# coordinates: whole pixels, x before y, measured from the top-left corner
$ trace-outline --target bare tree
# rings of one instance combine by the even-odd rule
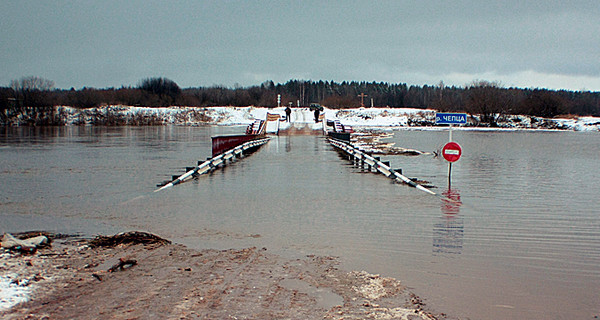
[[[11,80],[10,85],[15,94],[15,99],[20,102],[18,104],[23,107],[47,107],[49,103],[47,93],[54,88],[54,82],[40,77],[28,76],[29,77],[24,77],[18,80]]]
[[[492,82],[480,80],[476,80],[470,84],[465,92],[467,96],[465,109],[468,113],[475,114],[479,114],[481,122],[489,124],[491,126],[496,126],[498,118],[504,114],[506,110],[506,101],[503,90],[498,82]]]
[[[12,80],[10,83],[11,88],[13,89],[14,95],[12,107],[9,113],[13,116],[18,114],[22,114],[24,119],[30,124],[36,125],[39,124],[54,124],[56,119],[53,110],[53,96],[49,93],[54,87],[54,82],[50,80],[34,76],[27,76],[17,80]]]
[[[24,91],[48,91],[54,89],[54,82],[50,80],[39,77],[33,76],[22,77],[22,78],[18,80],[13,80],[10,82],[10,86],[13,90],[17,92]]]
[[[152,95],[158,96],[158,101],[154,101],[151,96],[146,103],[150,105],[167,106],[173,104],[180,95],[181,91],[180,87],[173,81],[167,78],[160,77],[158,78],[148,78],[141,80],[138,88]]]

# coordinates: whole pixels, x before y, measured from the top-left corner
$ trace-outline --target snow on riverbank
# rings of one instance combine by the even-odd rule
[[[567,128],[576,131],[600,131],[600,117],[580,117],[576,119],[553,119],[558,123]]]
[[[26,286],[20,285],[14,282],[16,277],[15,275],[2,275],[0,278],[0,311],[8,310],[13,306],[19,303],[27,301],[29,298],[31,289]]]
[[[243,107],[175,107],[159,108],[124,106],[107,106],[98,108],[82,109],[77,109],[69,107],[56,107],[55,116],[59,117],[67,125],[161,125],[165,124],[182,125],[248,125],[256,119],[265,119],[267,112],[285,116],[285,108]],[[395,108],[376,108],[332,109],[324,108],[326,120],[339,120],[342,124],[357,127],[416,128],[432,128],[435,124],[435,110],[429,109]],[[567,119],[550,119],[519,115],[504,115],[498,122],[496,127],[492,128],[478,125],[478,116],[469,117],[469,122],[464,128],[480,128],[477,130],[506,129],[539,129],[585,131],[600,131],[600,117],[574,117]],[[292,108],[291,123],[314,123],[314,113],[308,108]],[[25,124],[25,121],[17,119],[14,124]]]
[[[12,256],[8,253],[0,252],[0,312],[10,309],[13,306],[26,301],[30,298],[31,293],[35,286],[30,280],[19,275],[21,273],[27,268],[25,261],[18,261],[15,259],[11,259]]]
[[[285,117],[285,108],[243,107],[176,107],[158,108],[126,106],[113,106],[85,109],[77,109],[65,106],[56,108],[56,114],[60,116],[67,125],[106,124],[164,124],[187,125],[248,125],[256,119],[265,119],[267,113],[278,114]],[[371,108],[349,109],[332,109],[324,108],[325,119],[338,119],[345,125],[375,127],[400,127],[412,125],[416,122],[433,122],[435,117],[435,110],[430,110],[399,108]],[[291,123],[314,123],[314,112],[307,108],[292,108]]]

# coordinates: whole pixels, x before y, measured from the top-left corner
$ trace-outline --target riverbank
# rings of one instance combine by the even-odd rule
[[[6,251],[0,254],[0,317],[4,319],[185,319],[312,319],[446,319],[445,315],[429,311],[420,298],[410,292],[397,280],[363,272],[339,270],[336,257],[321,257],[309,255],[301,259],[290,260],[268,252],[267,248],[255,248],[220,250],[192,250],[182,245],[163,242],[157,243],[115,243],[109,241],[99,246],[87,239],[68,238],[54,241],[51,247],[39,249],[34,255],[21,255]]]
[[[274,108],[256,107],[252,106],[244,107],[174,107],[156,108],[114,105],[95,108],[79,109],[66,106],[57,106],[50,112],[42,116],[38,113],[32,114],[20,114],[13,117],[7,122],[11,125],[22,125],[35,124],[36,122],[69,125],[183,125],[189,126],[208,125],[248,125],[256,119],[265,119],[267,112],[286,116],[284,107]],[[431,128],[435,126],[435,116],[436,110],[428,109],[400,108],[374,108],[324,109],[325,119],[339,120],[342,124],[357,127],[409,128]],[[496,123],[492,125],[481,122],[479,115],[469,115],[467,124],[460,128],[477,128],[489,130],[506,129],[533,129],[556,130],[589,131],[600,131],[600,117],[587,117],[567,116],[552,118],[546,118],[522,115],[496,115]],[[291,123],[314,123],[314,113],[308,108],[292,108]],[[48,116],[53,119],[41,119]]]

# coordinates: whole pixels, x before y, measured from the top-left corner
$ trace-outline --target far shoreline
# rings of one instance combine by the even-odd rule
[[[258,107],[254,106],[240,107],[227,106],[211,107],[145,107],[118,105],[110,105],[95,108],[79,109],[66,106],[55,106],[47,115],[31,114],[21,114],[8,119],[2,127],[31,126],[159,126],[165,125],[194,126],[216,125],[223,126],[238,126],[248,125],[256,119],[266,119],[267,113],[278,114],[282,125],[296,124],[317,125],[314,121],[313,111],[308,107],[293,107],[290,122],[285,121],[285,107]],[[322,113],[326,120],[339,120],[343,125],[363,129],[376,129],[385,128],[391,130],[411,128],[418,130],[428,127],[432,130],[448,128],[448,126],[436,126],[435,121],[436,110],[431,109],[374,107],[335,109],[325,108]],[[482,115],[468,115],[467,124],[452,127],[457,130],[486,130],[490,131],[511,130],[545,130],[568,131],[585,131],[600,132],[600,117],[566,115],[561,117],[549,118],[523,115],[495,114],[493,123],[481,122]]]

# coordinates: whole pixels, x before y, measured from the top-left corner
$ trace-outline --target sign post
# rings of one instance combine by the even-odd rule
[[[436,113],[436,124],[449,124],[449,142],[443,147],[442,152],[443,157],[447,160],[449,164],[448,169],[448,184],[450,190],[451,184],[451,177],[452,163],[458,160],[462,154],[462,150],[459,144],[452,141],[452,126],[455,124],[466,124],[467,120],[467,114],[463,113]]]
[[[449,142],[443,147],[442,152],[442,154],[445,160],[447,160],[449,164],[448,165],[448,184],[449,190],[451,187],[451,179],[452,163],[457,161],[460,157],[462,154],[462,150],[459,144],[455,142]]]

